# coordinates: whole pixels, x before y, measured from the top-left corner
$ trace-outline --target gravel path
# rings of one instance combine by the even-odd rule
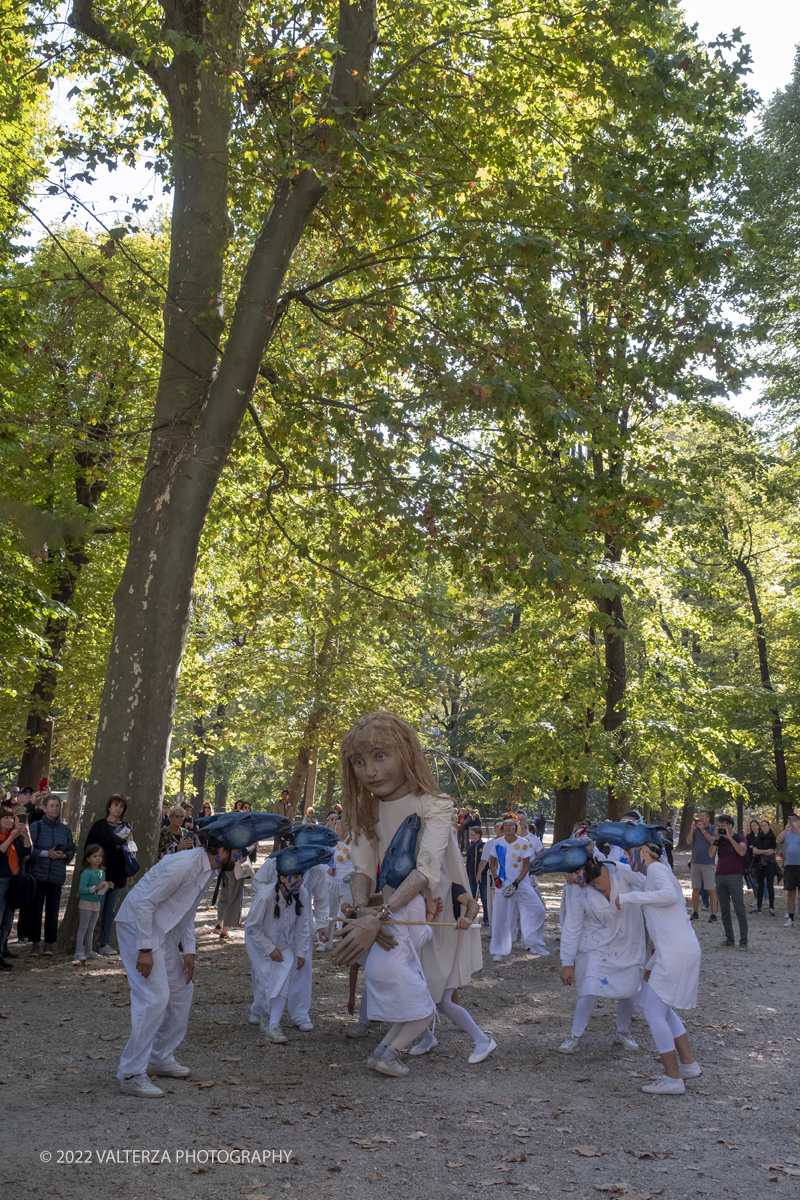
[[[685,1097],[645,1097],[638,1088],[660,1071],[646,1024],[635,1018],[639,1053],[612,1046],[613,1006],[598,1006],[577,1055],[555,1053],[571,1022],[573,994],[558,982],[557,916],[560,881],[546,877],[547,939],[554,956],[540,960],[515,949],[510,961],[496,968],[485,951],[485,969],[461,996],[477,1020],[498,1041],[498,1050],[480,1066],[467,1066],[471,1043],[445,1020],[434,1052],[411,1062],[410,1076],[389,1079],[365,1068],[363,1059],[380,1034],[356,1042],[345,1038],[347,973],[332,966],[327,955],[315,956],[314,1032],[303,1034],[283,1022],[290,1039],[286,1046],[269,1045],[247,1019],[251,996],[248,961],[241,938],[220,945],[210,911],[200,913],[197,981],[192,1018],[178,1059],[194,1068],[190,1081],[165,1081],[166,1099],[149,1101],[121,1097],[113,1075],[129,1029],[128,991],[119,958],[79,968],[63,957],[31,960],[26,949],[0,982],[0,1072],[5,1120],[3,1184],[19,1195],[86,1197],[252,1196],[255,1200],[347,1200],[460,1197],[497,1185],[498,1195],[521,1194],[684,1198],[800,1194],[800,1026],[798,998],[800,929],[783,929],[784,892],[777,892],[777,917],[752,916],[750,954],[722,949],[722,925],[696,924],[704,954],[698,1010],[684,1015],[703,1077],[689,1082]],[[678,874],[688,892],[687,871]]]

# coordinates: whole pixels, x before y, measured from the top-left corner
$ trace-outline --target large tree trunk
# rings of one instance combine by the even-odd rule
[[[228,793],[228,784],[223,781],[219,781],[215,784],[214,807],[214,813],[224,813],[227,807]]]
[[[115,623],[91,772],[91,795],[118,790],[128,793],[143,867],[155,861],[159,810],[169,752],[178,676],[185,643],[199,543],[211,499],[250,400],[278,315],[278,302],[291,258],[332,177],[307,169],[279,181],[251,253],[221,356],[217,348],[223,336],[222,277],[228,235],[229,144],[232,120],[230,72],[212,70],[188,50],[178,50],[168,67],[154,58],[141,65],[165,94],[172,122],[174,197],[162,367],[144,478],[132,524],[128,557],[114,600]],[[340,0],[338,40],[325,116],[351,123],[370,113],[370,93],[366,81],[378,34],[375,0],[352,3]],[[217,45],[222,61],[235,61],[240,7],[230,1],[207,16],[204,6],[168,6],[167,27],[202,44]],[[70,23],[116,55],[124,53],[113,32],[96,19],[90,0],[74,0]],[[336,124],[325,126],[329,143],[337,141]]]
[[[682,808],[678,839],[677,850],[686,850],[690,848],[689,838],[695,813],[695,805],[691,793],[687,793],[687,797]]]
[[[736,566],[745,581],[752,612],[756,638],[759,667],[762,689],[770,693],[772,697],[771,709],[772,715],[771,730],[777,800],[780,804],[784,823],[795,808],[788,794],[788,777],[783,736],[782,719],[771,678],[764,625],[754,578],[748,563],[739,556],[736,560]]]
[[[555,788],[556,802],[553,839],[554,844],[572,836],[572,831],[576,824],[586,820],[586,806],[589,782],[585,781],[576,786]]]
[[[627,715],[625,703],[627,676],[625,639],[619,631],[626,629],[621,596],[616,595],[612,598],[598,597],[596,603],[599,611],[607,617],[607,623],[603,631],[606,680],[605,711],[601,722],[606,732],[614,735],[616,763],[624,761],[626,755],[625,744],[626,737],[625,724]],[[612,783],[608,784],[608,820],[619,820],[628,806],[627,795],[616,790]]]
[[[74,835],[79,836],[82,822],[82,810],[84,798],[83,788],[85,784],[83,780],[71,774],[69,778],[67,800],[62,806],[61,818],[70,828]]]

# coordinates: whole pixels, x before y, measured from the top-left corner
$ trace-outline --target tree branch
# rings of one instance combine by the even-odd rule
[[[101,21],[93,13],[93,0],[72,0],[72,8],[66,21],[72,28],[90,38],[106,49],[131,61],[148,75],[162,91],[166,90],[168,75],[163,63],[158,59],[147,63],[135,55],[135,44],[131,41],[127,45],[121,40]]]

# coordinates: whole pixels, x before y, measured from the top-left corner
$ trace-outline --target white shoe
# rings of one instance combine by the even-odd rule
[[[550,957],[550,952],[543,946],[539,947],[531,947],[527,948],[528,952],[540,957]]]
[[[145,1098],[156,1098],[165,1096],[164,1091],[151,1082],[146,1074],[142,1074],[126,1079],[120,1079],[120,1089],[123,1094]]]
[[[312,1022],[309,1020],[301,1022],[295,1022],[296,1027],[300,1030],[305,1032],[312,1031],[314,1027]]]
[[[154,1074],[160,1076],[166,1076],[174,1078],[187,1078],[191,1073],[191,1068],[177,1063],[174,1058],[170,1062],[166,1062],[161,1064],[149,1063],[147,1068],[148,1074]]]
[[[117,956],[118,952],[110,945],[100,946],[98,952],[100,956],[106,957]]]
[[[87,958],[94,960],[104,957],[97,952],[93,951],[89,951]]]
[[[85,956],[81,956],[75,955],[72,960],[73,963],[85,963],[86,961]]]
[[[383,1057],[376,1062],[376,1070],[380,1073],[395,1077],[402,1077],[409,1074],[409,1068],[399,1060],[398,1051],[392,1047],[388,1047]]]
[[[580,1043],[580,1038],[570,1034],[561,1044],[557,1049],[559,1052],[567,1054],[575,1052]]]
[[[499,963],[503,962],[506,956],[502,955],[492,955],[492,962]]]
[[[684,1094],[686,1089],[682,1078],[674,1079],[665,1075],[650,1084],[645,1085],[641,1088],[642,1092],[659,1095],[678,1094]]]
[[[489,1044],[486,1049],[481,1051],[475,1050],[468,1060],[468,1064],[476,1064],[481,1062],[489,1056],[497,1046],[496,1042],[492,1039],[489,1039]]]
[[[612,1040],[612,1044],[619,1044],[630,1050],[638,1050],[639,1048],[638,1044],[633,1038],[628,1031],[617,1031],[617,1032]]]
[[[248,1024],[256,1026],[260,1025],[260,1017],[255,1014],[251,1012],[248,1017]]]
[[[409,1056],[420,1056],[425,1054],[438,1045],[438,1041],[430,1031],[426,1031],[419,1042],[409,1050]]]
[[[703,1073],[701,1066],[696,1062],[687,1064],[679,1063],[679,1072],[682,1079],[687,1079],[699,1077]]]
[[[285,1043],[289,1040],[283,1033],[279,1025],[275,1024],[268,1027],[267,1034],[272,1041],[276,1043]]]
[[[357,1023],[345,1029],[345,1036],[352,1038],[358,1038],[366,1036],[368,1032],[368,1025],[363,1023]]]
[[[784,923],[784,928],[793,927],[794,923],[793,919],[787,914]]]
[[[382,1060],[385,1048],[381,1042],[369,1055],[366,1060],[366,1065],[372,1069],[376,1069],[379,1062]]]

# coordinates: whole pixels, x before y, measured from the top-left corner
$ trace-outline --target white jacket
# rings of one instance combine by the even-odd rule
[[[199,848],[165,856],[142,877],[125,897],[116,916],[116,923],[125,926],[134,933],[137,950],[157,950],[166,940],[168,935],[176,933],[184,954],[196,952],[194,925],[196,911],[213,872],[206,849]]]

